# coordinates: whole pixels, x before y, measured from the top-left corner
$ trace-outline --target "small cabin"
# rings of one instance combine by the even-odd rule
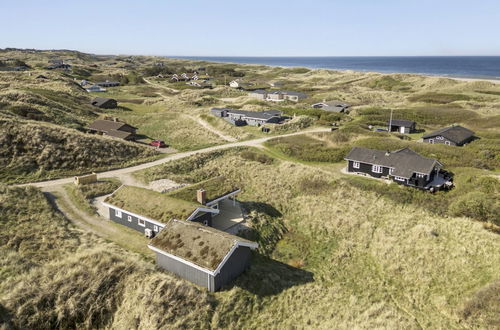
[[[205,288],[212,292],[217,291],[232,281],[250,266],[251,256],[251,250],[258,249],[258,244],[231,234],[193,222],[172,219],[165,224],[162,231],[148,243],[148,248],[156,253],[156,262],[158,267],[175,274],[182,278]]]

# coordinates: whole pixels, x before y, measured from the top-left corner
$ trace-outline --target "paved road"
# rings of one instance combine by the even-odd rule
[[[136,171],[145,169],[176,160],[191,156],[197,154],[207,153],[218,150],[242,146],[259,146],[263,143],[274,138],[298,135],[307,133],[324,132],[330,131],[330,128],[315,128],[317,129],[306,130],[299,132],[285,134],[278,136],[271,136],[250,140],[224,144],[194,151],[191,151],[174,154],[170,156],[150,162],[130,167],[98,173],[98,178],[106,178],[127,176],[128,174]],[[66,178],[18,185],[16,186],[27,186],[29,185],[41,188],[45,188],[70,183],[73,181],[73,177]]]

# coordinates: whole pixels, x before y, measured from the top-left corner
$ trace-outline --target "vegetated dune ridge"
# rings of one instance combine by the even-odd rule
[[[2,231],[0,238],[2,257],[0,299],[2,320],[6,327],[51,328],[87,327],[190,328],[266,328],[301,327],[324,328],[380,327],[393,328],[452,328],[461,326],[487,328],[498,326],[498,278],[500,263],[498,235],[483,229],[479,223],[466,218],[445,217],[434,214],[413,204],[398,204],[390,199],[357,187],[330,169],[271,158],[257,150],[219,151],[146,170],[139,176],[148,179],[168,177],[180,182],[195,182],[220,173],[240,184],[244,192],[240,197],[255,231],[248,237],[259,241],[259,253],[254,256],[252,267],[224,291],[213,294],[155,268],[152,262],[76,229],[52,209],[41,193],[33,188],[1,188]],[[288,180],[275,180],[284,176]]]
[[[340,130],[331,134],[312,134],[299,138],[284,138],[267,144],[265,150],[247,149],[217,151],[184,159],[139,172],[137,177],[146,181],[167,178],[180,183],[194,183],[218,175],[226,176],[244,189],[239,197],[248,212],[253,231],[249,236],[261,245],[250,269],[222,292],[212,294],[167,273],[156,270],[152,261],[76,229],[51,208],[41,193],[31,188],[0,188],[1,231],[0,236],[0,316],[5,328],[130,328],[358,328],[499,328],[500,324],[498,298],[500,294],[500,241],[498,237],[498,187],[500,86],[486,82],[466,82],[414,75],[346,72],[224,64],[143,57],[102,57],[73,52],[13,52],[2,54],[25,59],[39,73],[50,56],[74,57],[73,74],[49,73],[73,85],[72,78],[121,79],[120,72],[129,80],[122,87],[100,94],[122,100],[123,108],[116,110],[92,110],[95,115],[73,114],[84,125],[100,114],[117,116],[145,128],[145,135],[173,142],[180,151],[224,142],[216,135],[206,131],[200,143],[200,130],[190,116],[203,119],[224,134],[241,140],[263,135],[257,128],[238,128],[208,114],[211,106],[224,106],[250,110],[267,110],[271,104],[249,98],[246,93],[221,86],[224,80],[244,75],[245,80],[260,84],[282,79],[285,89],[307,92],[311,97],[297,104],[285,103],[271,105],[296,118],[290,130],[341,122]],[[454,191],[432,195],[396,185],[342,174],[343,158],[352,145],[389,149],[409,146],[427,156],[442,160],[456,175]],[[416,120],[426,132],[451,124],[460,124],[475,130],[479,139],[462,148],[418,144],[418,135],[404,136],[368,131],[368,125],[384,126],[393,108],[394,118]],[[71,120],[53,121],[49,111],[44,118],[30,118],[25,111],[13,110],[11,100],[0,105],[8,127],[21,136],[34,127],[57,129],[61,126],[80,128]],[[210,67],[219,86],[211,90],[199,90],[161,78],[148,78],[162,71],[177,71],[198,66]],[[331,114],[309,108],[311,104],[323,100],[338,99],[354,105],[351,115]],[[50,162],[56,167],[75,154],[59,146]],[[5,82],[4,77],[24,77],[25,73],[2,73],[2,86],[18,92],[24,83]],[[31,150],[25,161],[30,164],[40,156]],[[23,149],[13,149],[12,167]],[[144,74],[155,86],[140,83]],[[173,122],[168,130],[160,122],[165,119]],[[27,176],[23,173],[13,173],[9,180]],[[165,67],[155,65],[156,61],[165,61]],[[97,137],[77,133],[83,139]],[[44,141],[51,140],[51,135],[42,135]],[[41,123],[52,120],[57,126]],[[71,136],[74,130],[61,130]],[[28,141],[16,135],[14,140]]]
[[[0,176],[0,181],[7,182],[28,182],[47,178],[79,174],[139,163],[155,157],[155,151],[140,145],[96,135],[85,134],[74,130],[54,125],[0,117],[0,165],[2,169]]]

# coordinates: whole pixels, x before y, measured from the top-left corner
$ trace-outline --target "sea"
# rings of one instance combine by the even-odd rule
[[[175,56],[178,58],[245,64],[254,64],[285,67],[303,67],[315,69],[349,70],[367,72],[392,73],[409,73],[440,76],[460,78],[469,78],[495,80],[500,80],[500,56],[410,56],[398,57],[394,56],[388,57],[233,57],[211,56],[207,57],[197,56]]]

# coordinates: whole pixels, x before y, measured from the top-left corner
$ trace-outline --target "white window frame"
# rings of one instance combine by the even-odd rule
[[[378,165],[372,165],[372,172],[375,173],[382,173],[383,171],[383,170],[382,166]]]
[[[443,144],[447,145],[451,145],[450,141],[445,141],[445,143]]]
[[[353,161],[353,168],[358,169],[360,168],[360,162],[358,161]]]
[[[156,232],[158,232],[158,228],[159,229],[157,225],[154,225],[153,231]]]
[[[425,178],[425,174],[420,173],[416,173],[416,177],[419,178]]]
[[[405,182],[406,180],[407,179],[402,177],[396,176],[394,177],[396,181],[398,181]]]
[[[429,139],[429,142],[430,144],[434,144],[434,139]]]
[[[436,136],[436,139],[439,140],[443,140],[444,139],[443,136]]]
[[[122,218],[122,212],[120,210],[116,209],[115,210],[115,216],[121,218]]]
[[[138,218],[138,225],[144,227],[146,226],[146,221],[142,219]]]
[[[132,222],[132,216],[128,215],[127,218],[129,222]]]
[[[390,168],[389,171],[389,175],[392,175],[394,171],[394,168]]]

